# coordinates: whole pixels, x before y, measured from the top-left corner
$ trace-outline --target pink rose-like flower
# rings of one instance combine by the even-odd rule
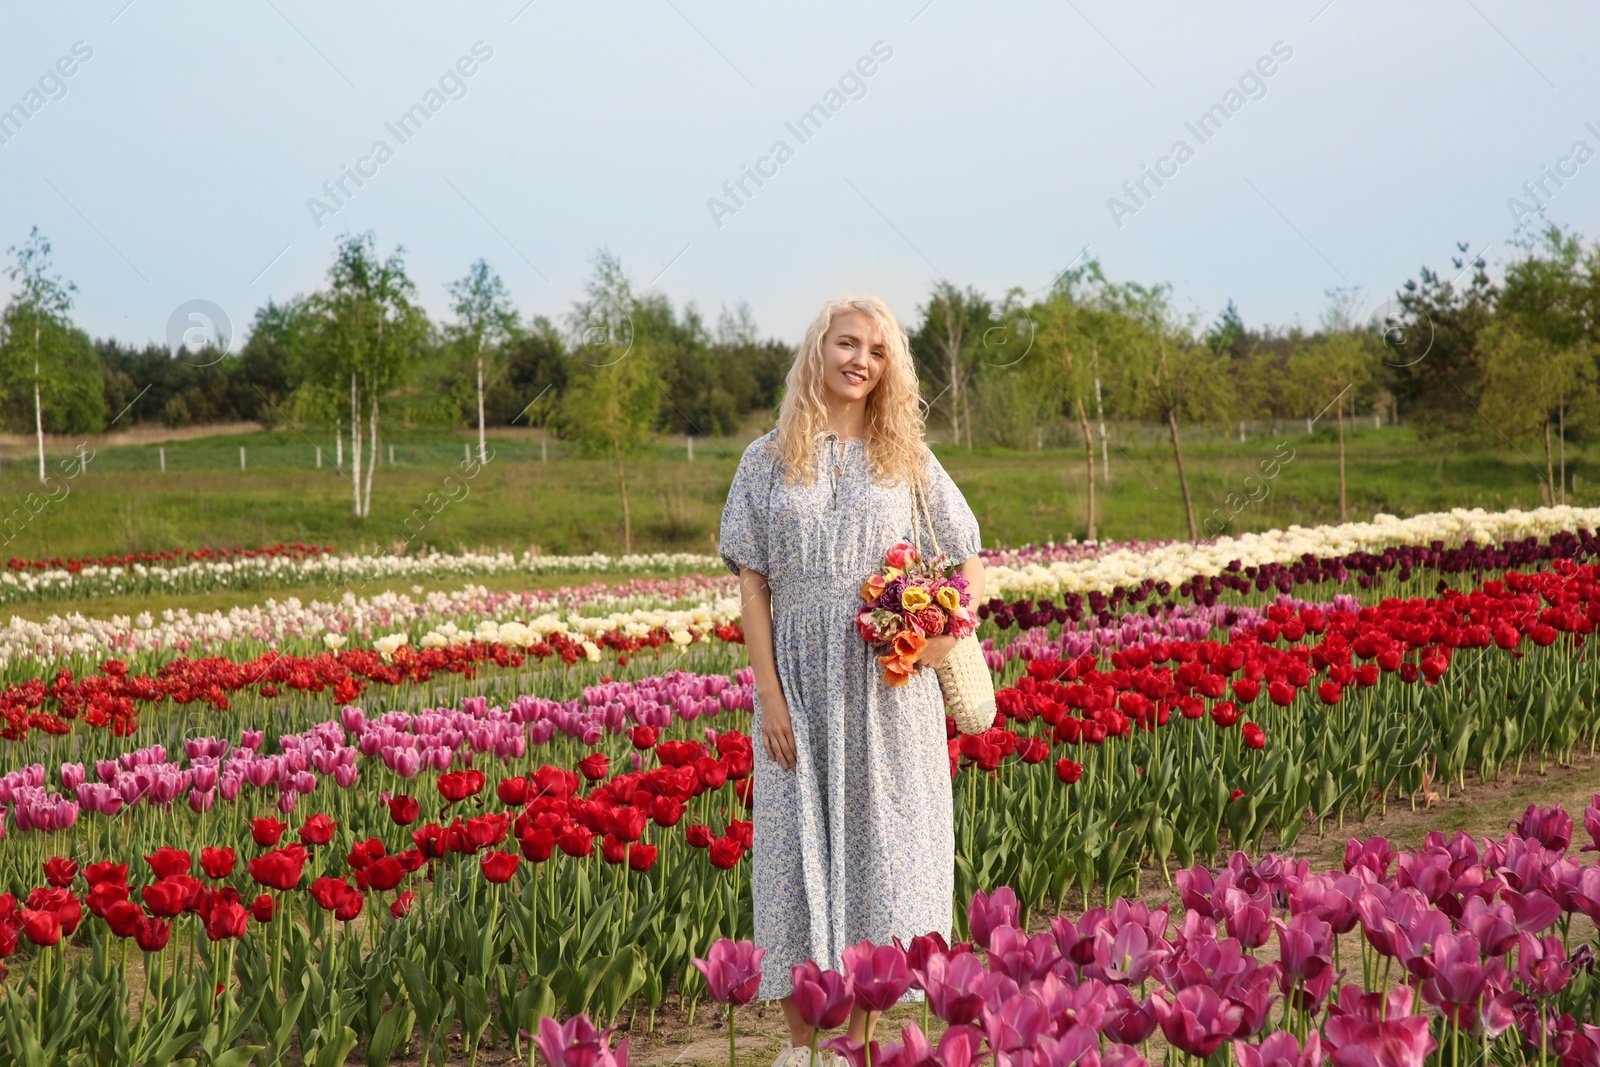
[[[886,552],[886,560],[890,566],[904,571],[919,558],[919,554],[915,546],[903,541],[895,544]]]

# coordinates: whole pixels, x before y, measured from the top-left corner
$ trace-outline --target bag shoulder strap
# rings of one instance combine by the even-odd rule
[[[913,499],[913,534],[918,544],[919,552],[922,548],[918,527],[918,514],[919,510],[926,525],[933,550],[933,555],[937,555],[940,550],[934,526],[926,501],[925,494],[917,483],[913,482],[911,487]]]

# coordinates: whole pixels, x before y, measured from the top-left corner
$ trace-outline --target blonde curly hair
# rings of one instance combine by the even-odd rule
[[[812,483],[818,472],[816,440],[827,431],[828,406],[825,392],[823,343],[837,316],[859,312],[873,320],[879,329],[886,355],[882,376],[866,400],[867,427],[865,445],[875,482],[895,487],[903,481],[924,488],[925,426],[918,383],[906,332],[885,303],[875,296],[866,296],[829,300],[807,328],[803,343],[788,373],[777,421],[776,445],[789,482]]]

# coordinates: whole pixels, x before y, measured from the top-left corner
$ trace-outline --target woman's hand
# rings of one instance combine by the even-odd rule
[[[763,742],[767,756],[786,770],[794,770],[796,762],[796,752],[791,720],[785,699],[780,690],[774,697],[760,699]]]
[[[921,665],[933,668],[939,667],[958,641],[946,633],[928,639],[918,658],[917,662]]]

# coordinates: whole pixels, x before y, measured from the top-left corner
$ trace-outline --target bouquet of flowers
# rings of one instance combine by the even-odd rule
[[[866,605],[857,613],[857,631],[868,644],[884,652],[876,658],[884,667],[884,682],[891,687],[904,686],[917,669],[917,661],[929,638],[947,633],[958,640],[973,633],[978,622],[969,607],[971,598],[966,577],[948,562],[948,553],[941,552],[931,560],[925,559],[914,545],[899,541],[887,551],[885,569],[868,577],[859,592]]]

